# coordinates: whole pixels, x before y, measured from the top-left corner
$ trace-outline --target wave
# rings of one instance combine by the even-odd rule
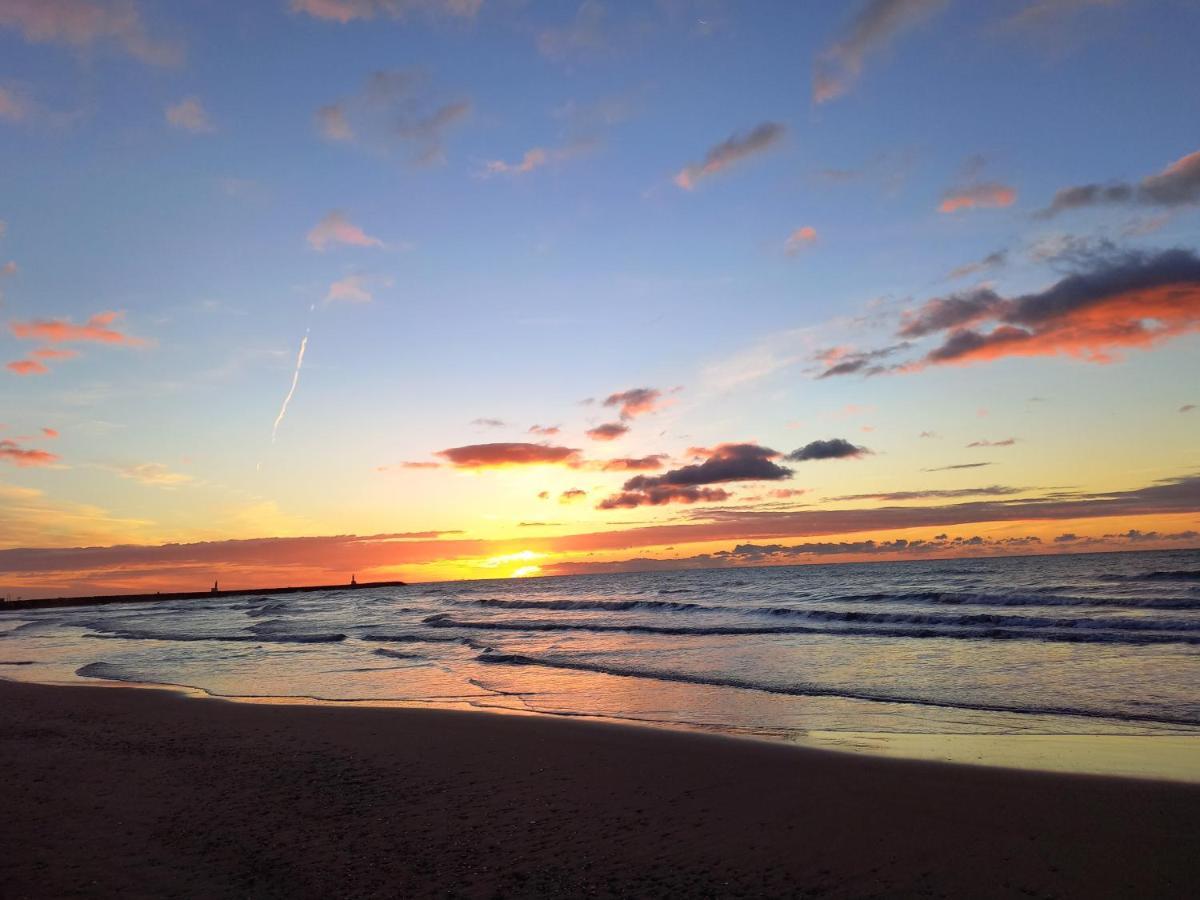
[[[989,593],[934,591],[887,593],[882,592],[833,596],[819,599],[829,602],[850,603],[922,603],[940,605],[1017,606],[1046,607],[1065,606],[1120,607],[1140,609],[1179,610],[1200,609],[1200,598],[1184,597],[1149,597],[1135,598],[1113,597],[1093,597],[1040,593]]]
[[[556,657],[541,657],[486,651],[475,658],[480,662],[501,665],[531,665],[669,682],[736,688],[789,696],[830,697],[881,703],[893,703],[987,712],[1002,712],[1032,715],[1052,715],[1188,726],[1200,726],[1200,717],[1145,713],[1126,713],[1067,706],[1036,706],[933,699],[881,692],[869,692],[807,684],[779,685],[738,678],[606,665]]]
[[[1109,630],[1037,630],[1008,627],[951,626],[903,627],[866,627],[851,625],[834,629],[800,625],[752,626],[666,626],[629,623],[559,622],[542,620],[484,621],[459,620],[447,614],[439,614],[422,620],[430,627],[475,630],[541,632],[571,631],[691,636],[794,635],[804,634],[838,636],[1046,641],[1051,642],[1125,644],[1157,644],[1178,643],[1200,645],[1200,634],[1184,633],[1124,632]]]
[[[471,604],[487,607],[513,609],[536,609],[558,611],[592,610],[597,611],[679,611],[702,610],[725,611],[724,607],[708,607],[686,602],[647,600],[585,600],[563,599],[545,601],[533,600],[511,600],[488,598],[465,601]]]
[[[343,642],[347,636],[343,633],[301,634],[295,635],[253,634],[206,634],[153,632],[133,629],[124,630],[111,630],[97,629],[102,633],[84,634],[85,638],[125,640],[151,640],[167,642],[195,642],[212,641],[217,642],[302,644]]]
[[[426,659],[427,657],[421,654],[409,652],[393,650],[386,648],[378,648],[373,651],[374,655],[397,659]]]

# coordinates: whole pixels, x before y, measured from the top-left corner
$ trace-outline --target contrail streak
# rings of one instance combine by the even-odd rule
[[[306,348],[311,328],[311,314],[315,306],[310,308],[310,320],[301,342],[290,388],[282,404],[273,426],[271,442],[275,442],[277,431],[286,414],[290,402],[296,390],[302,366]]]

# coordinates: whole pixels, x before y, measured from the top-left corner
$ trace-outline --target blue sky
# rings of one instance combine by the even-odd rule
[[[821,380],[820,350],[866,351],[895,344],[897,324],[931,299],[984,287],[1006,298],[1043,291],[1060,278],[1168,249],[1196,250],[1200,189],[1180,175],[1171,200],[1094,203],[1039,218],[1059,191],[1079,185],[1140,184],[1200,150],[1199,5],[1185,1],[1025,0],[990,4],[905,0],[854,3],[590,2],[579,4],[481,0],[267,0],[246,4],[0,0],[0,261],[17,267],[2,278],[6,363],[34,350],[11,323],[82,322],[109,310],[131,343],[61,342],[80,355],[0,379],[7,440],[52,427],[60,436],[37,445],[57,458],[0,471],[12,491],[37,491],[42,526],[12,525],[0,544],[16,547],[449,529],[506,542],[539,511],[539,484],[559,493],[580,479],[579,469],[482,472],[384,469],[461,446],[530,441],[529,425],[562,425],[555,442],[595,454],[662,455],[683,466],[690,448],[748,441],[780,451],[837,434],[872,451],[803,479],[810,499],[921,485],[948,490],[984,473],[930,475],[925,463],[956,462],[971,441],[1017,438],[1001,476],[1008,487],[1128,490],[1194,467],[1196,352],[1194,305],[1171,336],[1145,345],[1108,344],[1114,360],[1102,365],[1061,351]],[[614,410],[580,401],[644,385],[662,393],[657,409],[609,447],[582,435]],[[613,526],[592,501],[554,514],[554,535]],[[332,214],[358,237],[315,249],[309,234]],[[270,435],[308,328],[304,368],[274,443]],[[635,509],[643,521],[673,521],[698,509],[688,501]],[[590,476],[590,498],[621,490],[621,476]],[[681,188],[679,173],[717,157],[714,173]],[[832,64],[840,82],[825,98],[816,75]],[[938,211],[950,195],[984,197],[981,204]],[[760,127],[771,131],[761,147],[742,143]]]

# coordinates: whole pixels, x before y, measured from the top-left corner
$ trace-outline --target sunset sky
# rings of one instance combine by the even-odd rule
[[[0,0],[0,590],[20,596],[334,582],[499,577],[633,569],[1200,546],[1200,4],[1186,0],[872,0],[865,2],[429,0],[175,0]]]

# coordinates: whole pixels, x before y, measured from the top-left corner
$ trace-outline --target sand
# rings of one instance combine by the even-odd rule
[[[578,721],[462,712],[229,703],[146,689],[59,687],[0,682],[0,897],[221,897],[870,896],[1193,897],[1200,875],[1200,786],[989,769],[838,754],[754,741]]]

